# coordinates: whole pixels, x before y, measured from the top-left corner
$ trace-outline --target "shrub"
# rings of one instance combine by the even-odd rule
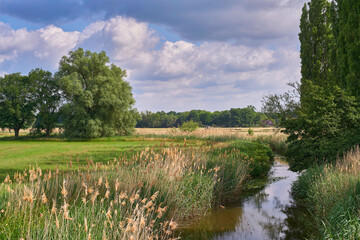
[[[199,126],[200,125],[196,122],[192,121],[186,121],[188,122],[184,122],[180,127],[180,130],[186,132],[192,132],[196,130]]]

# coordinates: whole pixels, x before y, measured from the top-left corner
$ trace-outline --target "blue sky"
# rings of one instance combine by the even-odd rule
[[[262,96],[271,93],[280,93],[287,89],[286,83],[300,80],[300,67],[298,33],[301,10],[305,0],[178,0],[61,0],[0,0],[0,75],[15,72],[26,74],[32,69],[38,67],[55,72],[61,57],[70,51],[81,47],[94,51],[105,50],[113,63],[128,71],[127,81],[132,85],[137,108],[141,111],[147,110],[154,111],[182,111],[194,109],[203,109],[211,111],[242,107],[253,105],[260,111]]]

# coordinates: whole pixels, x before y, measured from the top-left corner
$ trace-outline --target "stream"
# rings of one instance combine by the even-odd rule
[[[182,239],[205,239],[228,240],[232,239],[245,240],[290,239],[293,240],[309,238],[309,234],[312,234],[311,226],[313,226],[307,213],[302,207],[297,206],[290,193],[292,182],[298,178],[298,174],[289,170],[288,165],[280,156],[277,156],[268,176],[266,185],[260,189],[243,191],[243,197],[237,202],[227,205],[223,208],[215,209],[210,213],[192,223],[189,223],[181,232]]]

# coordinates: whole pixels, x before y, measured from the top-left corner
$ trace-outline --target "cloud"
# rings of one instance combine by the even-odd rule
[[[9,25],[0,22],[0,63],[9,66],[9,71],[16,71],[16,65],[21,64],[22,69],[34,68],[40,65],[44,68],[54,69],[62,56],[66,54],[77,45],[77,41],[79,36],[79,32],[65,32],[60,28],[50,25],[35,31],[29,31],[25,28],[17,30],[11,29]]]
[[[81,47],[95,51],[105,50],[113,63],[127,70],[129,75],[128,80],[133,87],[137,107],[141,110],[173,110],[180,111],[194,109],[220,110],[235,107],[244,107],[251,104],[259,108],[261,97],[269,91],[278,92],[283,90],[287,82],[299,79],[299,55],[297,50],[288,46],[280,49],[273,49],[263,46],[251,46],[221,41],[205,41],[199,44],[195,44],[187,41],[166,41],[146,23],[133,19],[118,16],[105,21],[98,21],[91,24],[82,31],[66,31],[52,25],[33,31],[25,29],[15,30],[0,22],[0,71],[13,72],[20,71],[27,73],[31,68],[40,67],[55,71],[60,58],[71,50]]]
[[[143,0],[133,1],[105,0],[101,1],[95,0],[68,0],[60,1],[38,0],[33,1],[23,0],[0,0],[0,13],[30,21],[46,24],[58,24],[70,22],[79,19],[93,20],[91,16],[96,16],[106,20],[119,15],[131,17],[141,21],[162,25],[179,34],[185,39],[193,41],[207,41],[211,40],[220,41],[234,40],[249,44],[261,44],[266,40],[275,43],[284,44],[289,38],[297,38],[298,22],[302,6],[306,0],[230,0],[223,1],[213,0],[185,0],[179,1],[157,0]]]

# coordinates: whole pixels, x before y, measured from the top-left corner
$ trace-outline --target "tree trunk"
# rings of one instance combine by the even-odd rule
[[[46,130],[46,137],[49,137],[51,132],[51,130],[52,129],[48,128]]]
[[[19,133],[20,129],[14,129],[15,133],[15,137],[16,139],[19,135]]]

